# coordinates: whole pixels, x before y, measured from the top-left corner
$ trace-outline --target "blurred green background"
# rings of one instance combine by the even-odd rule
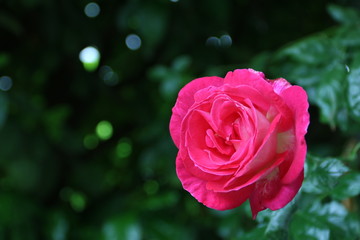
[[[359,195],[360,191],[359,157],[357,152],[360,147],[360,2],[356,0],[317,1],[217,0],[173,0],[81,1],[0,0],[0,239],[20,240],[51,239],[119,240],[157,239],[360,239]],[[249,67],[265,72],[268,78],[283,77],[307,90],[310,102],[311,123],[307,137],[309,152],[306,165],[306,181],[294,202],[276,212],[262,211],[253,222],[248,203],[234,210],[219,212],[204,207],[183,190],[175,172],[175,159],[177,151],[169,136],[168,125],[172,107],[180,88],[194,78],[211,75],[224,76],[227,71]]]

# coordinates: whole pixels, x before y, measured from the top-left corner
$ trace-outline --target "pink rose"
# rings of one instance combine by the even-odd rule
[[[170,131],[173,141],[179,150],[176,161],[176,168],[177,174],[184,188],[200,202],[208,207],[219,210],[231,209],[239,206],[249,198],[254,220],[258,212],[267,208],[274,210],[282,208],[292,200],[301,186],[304,176],[304,162],[307,148],[304,136],[307,131],[309,120],[307,94],[301,87],[292,85],[282,78],[271,80],[266,79],[263,73],[248,69],[240,69],[228,73],[225,78],[215,77],[205,77],[196,79],[186,85],[179,93],[170,122]]]

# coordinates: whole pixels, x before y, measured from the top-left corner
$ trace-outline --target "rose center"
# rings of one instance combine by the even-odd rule
[[[226,155],[232,154],[234,152],[234,148],[232,142],[230,141],[230,137],[227,137],[227,139],[225,139],[216,133],[211,129],[207,129],[206,132],[205,140],[207,147],[211,148],[216,149],[220,152],[219,153]]]

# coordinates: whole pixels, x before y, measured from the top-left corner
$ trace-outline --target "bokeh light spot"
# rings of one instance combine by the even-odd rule
[[[125,42],[127,47],[131,50],[138,50],[141,46],[141,39],[138,35],[134,34],[131,34],[127,36]]]
[[[224,47],[222,48],[230,47],[232,44],[232,39],[230,35],[226,34],[225,34],[220,37],[221,38],[214,36],[209,37],[206,41],[206,45],[208,46],[215,47]]]
[[[89,134],[85,136],[83,142],[85,148],[89,149],[93,149],[97,147],[99,142],[99,141],[98,137],[94,134]]]
[[[113,133],[113,128],[110,122],[108,121],[101,121],[97,124],[96,129],[96,133],[98,137],[102,140],[106,140],[110,139]]]
[[[80,52],[79,56],[80,60],[83,64],[84,68],[88,71],[94,71],[98,67],[100,59],[100,54],[98,50],[94,47],[90,46],[85,48]]]
[[[210,37],[206,40],[206,45],[215,47],[219,47],[221,43],[220,44],[220,39],[216,37],[212,36]]]
[[[86,205],[86,197],[84,194],[69,187],[64,187],[60,192],[60,197],[63,201],[68,202],[69,202],[71,206],[75,211],[79,212],[84,210]]]
[[[103,79],[105,84],[109,86],[113,86],[117,84],[119,81],[119,79],[117,73],[116,73],[112,71],[110,72],[109,72],[105,74]]]
[[[108,66],[105,65],[100,68],[99,73],[100,77],[103,79],[104,83],[108,86],[114,86],[118,84],[119,82],[119,77],[117,73],[113,71],[113,69],[109,66]]]
[[[154,194],[158,191],[159,187],[159,186],[158,182],[154,180],[150,180],[150,181],[145,182],[144,187],[145,192],[149,195],[153,195]]]
[[[6,76],[2,76],[1,78],[0,76],[0,89],[3,91],[7,91],[11,89],[12,85],[12,79],[10,77]]]
[[[100,8],[98,4],[93,2],[88,3],[85,7],[84,10],[84,11],[86,15],[87,16],[91,18],[97,17],[98,16],[100,12]]]
[[[232,38],[228,35],[222,35],[220,38],[220,43],[222,47],[230,47],[232,44]]]
[[[127,139],[121,139],[117,145],[116,148],[116,155],[120,158],[125,158],[129,156],[131,154],[132,150],[132,146],[129,140]]]
[[[84,210],[86,205],[86,200],[85,195],[79,192],[73,191],[71,195],[70,196],[70,204],[75,211],[80,212]]]

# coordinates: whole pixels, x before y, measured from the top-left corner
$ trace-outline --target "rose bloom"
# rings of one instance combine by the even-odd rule
[[[248,69],[239,69],[226,74],[225,78],[215,77],[204,77],[193,80],[180,90],[176,103],[172,110],[172,114],[170,122],[170,131],[172,139],[179,150],[176,160],[176,171],[184,189],[199,201],[208,207],[219,210],[231,209],[240,206],[245,200],[249,199],[254,220],[259,212],[266,209],[276,210],[282,208],[292,200],[301,186],[304,176],[304,163],[307,149],[304,137],[309,123],[308,105],[307,94],[301,87],[292,85],[282,78],[271,80],[266,79],[263,73]]]

